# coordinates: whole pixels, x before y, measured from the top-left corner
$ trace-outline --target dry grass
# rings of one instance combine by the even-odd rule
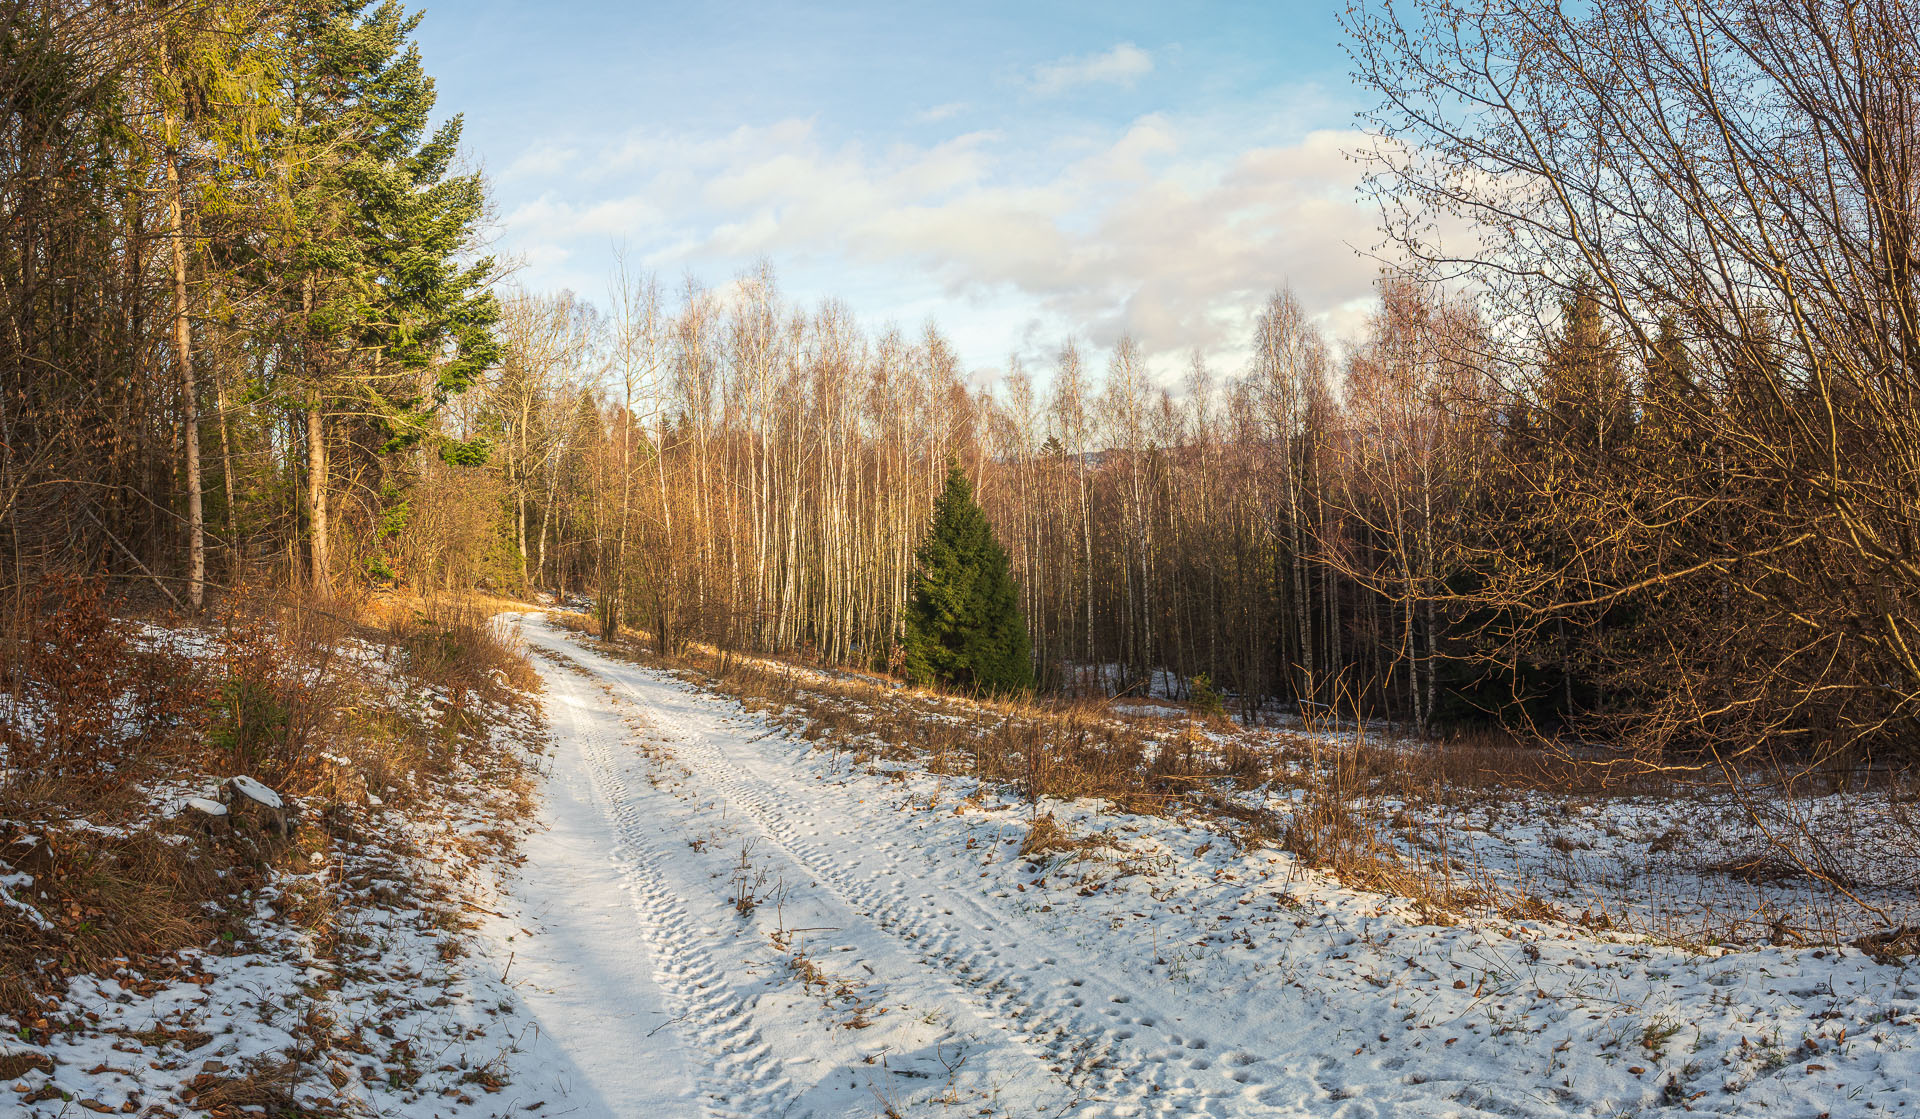
[[[189,1083],[188,1098],[194,1108],[211,1116],[269,1115],[279,1119],[331,1119],[348,1114],[345,1108],[315,1106],[301,1101],[296,1094],[309,1078],[309,1063],[292,1056],[270,1055],[249,1060],[240,1069],[230,1073],[202,1072]]]
[[[0,906],[0,1010],[32,1021],[37,1002],[70,974],[112,970],[116,962],[134,958],[165,975],[167,956],[184,947],[206,945],[245,918],[221,916],[223,899],[258,886],[286,858],[297,867],[342,836],[333,806],[363,804],[375,793],[390,804],[466,795],[448,780],[456,758],[498,808],[496,824],[465,837],[478,856],[510,847],[515,818],[531,810],[534,782],[523,761],[492,749],[489,720],[537,686],[537,676],[479,603],[430,602],[406,613],[335,600],[324,605],[293,595],[237,592],[187,635],[200,651],[137,640],[133,625],[113,615],[97,585],[73,581],[15,616],[0,652],[9,668],[0,735],[9,769],[0,770],[0,872],[24,872],[34,880],[30,896],[49,928],[16,906]],[[256,832],[202,826],[193,812],[169,819],[156,812],[156,782],[186,789],[236,772],[250,774],[294,798],[308,818],[293,847]],[[314,897],[282,916],[324,940],[339,899]],[[60,734],[38,734],[46,711],[58,711]],[[448,697],[441,705],[414,701],[428,689]]]
[[[1066,829],[1060,826],[1051,812],[1034,816],[1018,848],[1019,855],[1028,858],[1041,857],[1050,854],[1074,849],[1077,845]]]
[[[177,843],[169,840],[179,829],[143,830],[121,838],[10,821],[0,827],[0,854],[11,869],[33,875],[36,908],[52,927],[44,928],[13,907],[0,908],[0,1011],[22,1016],[61,973],[112,971],[117,960],[159,956],[210,940],[221,928],[224,919],[209,911],[207,903],[260,882],[260,866],[201,842]]]
[[[424,684],[440,686],[453,694],[457,703],[473,696],[499,701],[514,694],[538,690],[538,675],[507,631],[492,621],[493,610],[474,601],[439,601],[389,622],[386,632],[402,651],[408,675]]]

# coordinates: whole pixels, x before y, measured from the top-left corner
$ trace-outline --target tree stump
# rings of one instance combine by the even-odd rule
[[[276,792],[252,777],[239,775],[228,779],[220,788],[220,802],[226,809],[233,828],[237,830],[255,830],[283,840],[291,838],[294,823],[285,801]]]
[[[216,836],[227,834],[231,827],[231,819],[228,807],[216,800],[196,796],[186,798],[184,808],[197,828],[205,835]]]

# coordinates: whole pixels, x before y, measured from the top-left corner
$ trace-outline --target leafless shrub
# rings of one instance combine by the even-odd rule
[[[48,580],[38,594],[26,596],[7,651],[4,707],[0,713],[0,784],[17,790],[27,782],[57,797],[83,801],[120,790],[147,772],[155,760],[183,749],[194,727],[200,674],[189,662],[167,650],[141,646],[128,623],[109,614],[103,581],[62,577]]]

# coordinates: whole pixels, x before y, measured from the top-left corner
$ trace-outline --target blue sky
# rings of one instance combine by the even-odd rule
[[[1351,88],[1334,5],[1271,3],[1167,4],[614,4],[465,0],[428,7],[418,37],[444,110],[466,115],[465,148],[490,174],[499,210],[499,250],[524,262],[514,282],[604,299],[615,251],[675,290],[687,275],[719,289],[764,257],[793,301],[840,297],[871,327],[892,322],[913,333],[932,317],[983,374],[1015,353],[1043,371],[1065,336],[1101,351],[1130,331],[1169,383],[1199,346],[1223,373],[1237,372],[1255,308],[1269,289],[1287,283],[1337,334],[1354,328],[1373,280],[1374,213],[1355,198],[1353,113],[1363,96]]]

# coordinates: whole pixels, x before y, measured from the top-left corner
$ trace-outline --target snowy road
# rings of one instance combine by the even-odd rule
[[[1816,964],[1827,997],[1776,1009],[1713,957],[1411,925],[1375,900],[1293,884],[1284,856],[1251,853],[1209,863],[1203,833],[1142,834],[1168,854],[1135,859],[1165,869],[1099,892],[1060,890],[1013,857],[1025,816],[951,778],[869,772],[669,675],[596,654],[534,615],[518,623],[544,677],[556,745],[542,822],[512,893],[511,976],[546,1042],[566,1056],[518,1074],[516,1093],[552,1096],[541,1117],[999,1115],[1275,1116],[1580,1115],[1659,1110],[1702,1087],[1701,1113],[1771,1101],[1777,1114],[1848,1113],[1842,1093],[1893,1105],[1885,1090],[1915,1072],[1912,1049],[1858,1052],[1846,1078],[1817,1063],[1791,1081],[1726,1090],[1733,1032],[1855,1020],[1858,1046],[1891,1000],[1916,997],[1859,959]],[[1674,1053],[1620,1041],[1671,1019]],[[1773,959],[1766,981],[1812,985],[1795,960]]]

